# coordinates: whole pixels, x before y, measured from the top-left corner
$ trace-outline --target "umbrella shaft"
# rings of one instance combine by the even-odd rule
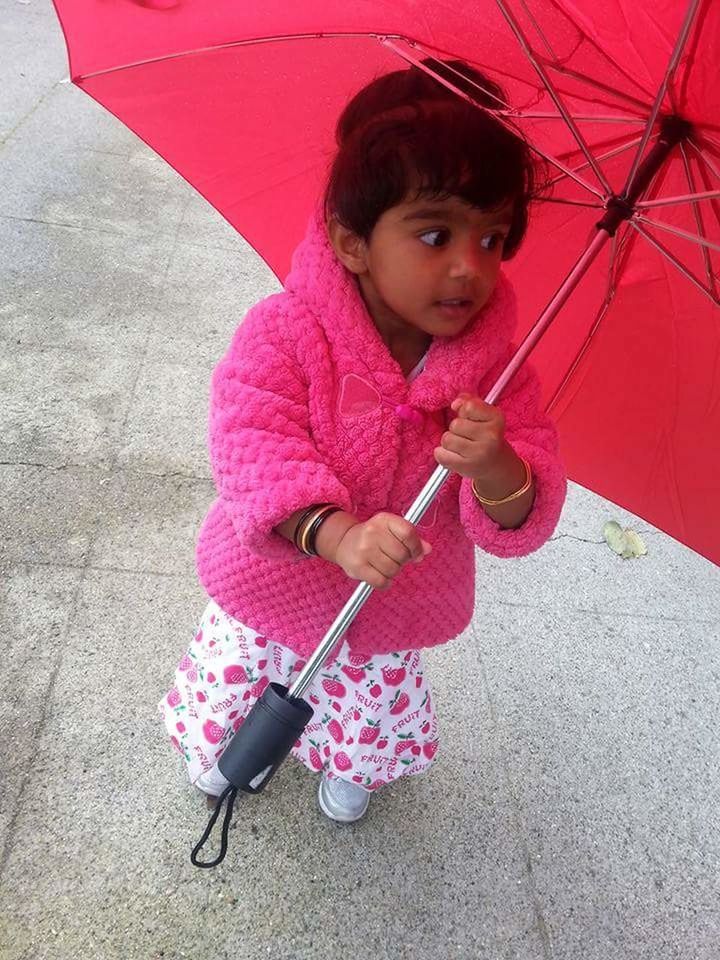
[[[532,328],[503,372],[485,398],[486,402],[493,404],[538,342],[583,276],[609,237],[608,232],[600,228],[597,233]],[[316,674],[321,668],[351,624],[374,588],[363,582],[356,589],[341,611],[289,690],[288,696],[301,698]],[[405,515],[405,519],[414,524],[421,520],[451,472],[442,466],[438,466]]]
[[[371,593],[373,588],[368,583],[361,583],[356,589],[288,691],[289,696],[300,698],[344,634]],[[449,475],[450,471],[442,466],[438,466],[405,515],[405,519],[414,525],[420,521]]]

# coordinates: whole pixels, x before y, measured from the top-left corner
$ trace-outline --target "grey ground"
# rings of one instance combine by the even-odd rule
[[[648,557],[624,562],[599,541],[605,520],[634,518],[574,486],[554,540],[531,558],[504,562],[478,556],[478,613],[466,636],[429,656],[445,738],[434,771],[378,795],[365,823],[345,829],[325,821],[315,808],[313,778],[288,762],[263,798],[240,803],[227,860],[218,871],[197,871],[187,857],[208,816],[201,798],[188,788],[154,712],[205,602],[193,572],[192,542],[212,492],[204,444],[208,373],[248,305],[279,286],[265,265],[201,199],[116,120],[68,83],[61,32],[51,7],[36,0],[2,0],[0,114],[0,244],[3,282],[0,303],[0,508],[2,512],[1,813],[0,956],[5,960],[60,958],[320,958],[454,958],[711,960],[719,955],[718,662],[720,647],[720,575],[718,569],[642,522],[635,523],[648,543]]]

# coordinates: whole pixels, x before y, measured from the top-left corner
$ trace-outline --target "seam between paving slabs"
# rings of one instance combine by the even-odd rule
[[[550,928],[544,916],[536,888],[531,854],[526,838],[526,825],[520,811],[519,804],[510,774],[504,751],[500,748],[502,760],[502,772],[511,801],[511,807],[515,821],[516,835],[519,839],[524,857],[524,867],[535,919],[535,926],[540,939],[545,960],[554,960],[554,953]],[[498,724],[495,705],[491,692],[481,651],[482,647],[472,624],[471,629],[476,642],[474,647],[477,651],[485,697],[497,741]]]
[[[7,833],[0,858],[0,880],[4,874],[6,865],[14,847],[15,829],[37,754],[37,744],[46,725],[57,676],[63,663],[68,633],[75,620],[80,596],[90,565],[89,560],[99,532],[101,518],[97,517],[93,522],[92,533],[89,539],[84,563],[80,566],[81,572],[71,599],[56,661],[43,698],[43,707],[33,733],[33,743],[35,747],[28,759],[21,777],[20,789],[15,799],[14,808],[7,827]],[[149,324],[147,334],[138,365],[138,372],[129,396],[115,451],[108,471],[111,476],[118,472],[119,454],[140,377],[145,365],[150,341],[158,321],[158,309],[162,301],[163,292],[177,246],[177,240],[187,207],[187,203],[177,224],[174,241],[170,250],[163,278],[159,286],[153,309],[154,321]],[[69,566],[60,564],[50,564],[58,568]]]

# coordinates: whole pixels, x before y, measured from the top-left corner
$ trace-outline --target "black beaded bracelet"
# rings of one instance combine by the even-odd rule
[[[317,552],[315,542],[319,529],[328,517],[337,512],[341,511],[341,507],[334,506],[330,509],[326,510],[314,520],[308,532],[307,539],[308,550],[312,555],[317,556]]]

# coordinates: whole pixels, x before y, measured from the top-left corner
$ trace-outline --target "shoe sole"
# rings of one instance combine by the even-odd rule
[[[317,794],[318,805],[322,813],[330,819],[339,823],[350,823],[355,822],[361,819],[365,816],[369,804],[369,800],[362,812],[356,816],[342,817],[331,812],[325,804],[322,793],[322,783]]]

